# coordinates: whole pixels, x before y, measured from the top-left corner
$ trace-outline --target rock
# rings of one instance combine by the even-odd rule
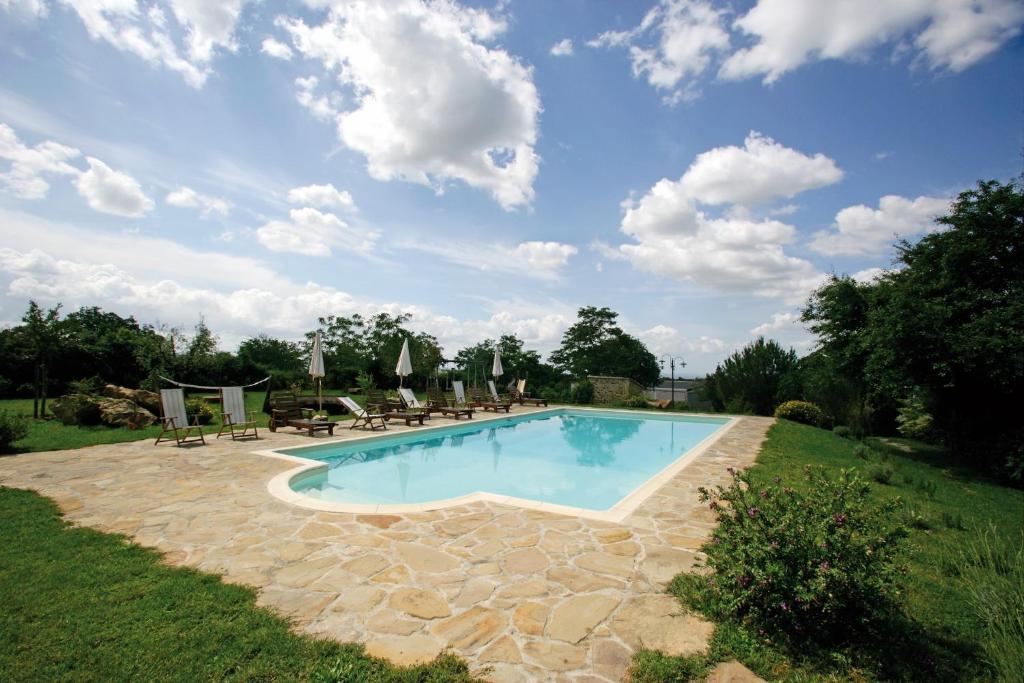
[[[365,578],[373,575],[388,567],[390,563],[382,556],[374,554],[370,554],[356,558],[345,563],[341,566],[347,571]]]
[[[667,585],[679,572],[692,570],[696,561],[696,555],[690,551],[664,546],[653,546],[648,548],[640,569],[650,583],[657,586]]]
[[[535,548],[526,548],[509,552],[504,558],[504,565],[507,572],[515,574],[522,573],[533,573],[546,568],[549,564],[548,559],[543,553]]]
[[[495,588],[495,584],[488,580],[481,578],[474,578],[466,582],[456,599],[454,604],[458,606],[471,606],[477,603],[482,602],[490,597]]]
[[[109,426],[136,429],[154,424],[157,420],[156,416],[148,410],[127,399],[107,398],[97,398],[97,403],[101,421]]]
[[[695,616],[683,613],[683,609],[674,597],[662,594],[648,594],[628,599],[617,612],[610,625],[613,632],[623,641],[635,649],[646,648],[660,650],[669,655],[687,655],[705,651],[714,628],[712,624]]]
[[[478,606],[472,608],[461,614],[438,623],[433,626],[431,630],[433,634],[443,639],[449,646],[459,649],[472,650],[484,645],[494,639],[507,625],[507,617],[499,611]]]
[[[371,656],[385,658],[395,664],[402,666],[425,663],[434,659],[441,652],[442,644],[435,639],[425,635],[411,635],[409,636],[383,636],[372,639],[366,643],[365,650]]]
[[[604,529],[598,531],[594,534],[600,542],[605,544],[614,543],[626,540],[632,536],[632,532],[628,529]]]
[[[595,575],[590,572],[585,572],[575,568],[567,567],[555,567],[548,571],[546,576],[550,580],[561,584],[573,592],[586,592],[598,590],[605,588],[622,588],[625,584],[619,580]]]
[[[494,662],[517,663],[523,662],[518,646],[510,636],[506,635],[497,639],[484,649],[478,657],[478,661],[483,662]]]
[[[422,619],[431,619],[450,616],[451,612],[446,602],[438,592],[413,588],[402,588],[395,591],[388,600],[391,608]]]
[[[513,623],[520,633],[527,635],[542,635],[550,608],[547,606],[539,603],[527,601],[519,604],[513,615]]]
[[[100,424],[101,418],[97,398],[84,394],[68,394],[50,402],[50,411],[65,425],[93,425]]]
[[[356,517],[356,521],[363,523],[369,524],[378,528],[386,529],[396,523],[403,521],[401,517],[393,515],[377,515],[359,515]]]
[[[633,574],[633,558],[601,552],[589,552],[575,558],[575,564],[581,568],[600,573],[629,577]]]
[[[401,584],[411,581],[411,575],[407,567],[403,565],[395,565],[383,571],[382,571],[370,580],[377,583],[386,583]]]
[[[599,594],[585,594],[570,597],[555,608],[547,627],[547,633],[549,637],[575,644],[580,642],[618,606],[620,598]]]
[[[564,643],[549,641],[531,641],[524,646],[524,651],[528,657],[534,660],[542,666],[552,671],[568,671],[582,667],[585,663],[587,648],[575,646]]]
[[[453,570],[461,566],[461,562],[450,554],[436,550],[424,545],[412,543],[396,543],[396,549],[398,554],[411,569],[418,571],[440,573]]]
[[[104,397],[128,400],[133,402],[155,414],[160,412],[160,403],[159,394],[150,391],[139,389],[131,389],[107,383],[101,392]]]
[[[332,606],[332,611],[340,611],[364,613],[371,611],[384,598],[384,590],[368,586],[353,586],[341,590],[337,599]]]
[[[705,683],[765,683],[764,680],[752,672],[737,661],[734,660],[718,664],[710,673],[705,680]]]
[[[611,639],[599,639],[594,646],[593,664],[595,672],[611,680],[619,681],[624,679],[626,672],[631,664],[632,650]]]
[[[367,628],[371,631],[384,634],[405,635],[409,635],[415,632],[421,628],[422,623],[408,619],[403,619],[396,613],[391,610],[385,609],[378,611],[367,623]]]

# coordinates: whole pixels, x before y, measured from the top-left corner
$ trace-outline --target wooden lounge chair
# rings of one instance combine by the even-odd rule
[[[463,415],[467,415],[468,419],[472,419],[474,408],[467,406],[456,406],[449,403],[439,388],[428,386],[427,390],[428,398],[428,406],[436,410],[445,416],[450,416],[457,420]]]
[[[511,402],[502,402],[493,400],[480,389],[474,388],[470,390],[470,398],[471,404],[481,408],[485,411],[490,410],[496,412],[503,410],[507,413],[510,412]]]
[[[256,411],[245,412],[244,393],[242,387],[220,387],[220,399],[222,423],[217,435],[218,439],[227,431],[234,440],[248,437],[259,438],[256,420]],[[252,434],[248,433],[251,428]]]
[[[511,397],[513,401],[517,402],[521,405],[548,406],[548,400],[541,398],[530,398],[525,395],[526,379],[521,379],[517,382],[516,387],[511,393]]]
[[[169,441],[173,438],[179,447],[187,443],[201,442],[205,446],[205,439],[196,415],[194,425],[188,424],[183,392],[181,388],[160,390],[160,399],[162,430],[156,440],[155,445],[164,440]],[[173,437],[164,437],[167,433],[172,433]]]
[[[369,389],[367,393],[366,409],[372,412],[382,414],[386,412],[398,410],[403,407],[402,403],[388,398],[383,390],[377,389]]]
[[[402,387],[398,390],[400,399],[404,409],[411,411],[415,410],[425,413],[429,419],[430,414],[437,412],[441,412],[439,407],[433,405],[428,401],[427,406],[420,402],[411,389]]]
[[[387,430],[385,414],[381,413],[371,413],[361,407],[350,397],[345,396],[340,398],[341,402],[354,417],[349,429],[353,429],[358,426],[363,427],[369,426],[374,431],[377,427],[377,422],[381,428]]]
[[[487,389],[493,401],[501,403],[513,403],[512,396],[500,394],[496,388],[494,380],[487,380]]]
[[[327,431],[329,435],[333,435],[335,423],[329,421],[311,420],[313,413],[312,409],[303,408],[294,394],[289,393],[276,395],[272,400],[271,416],[268,425],[271,432],[276,432],[277,428],[289,426],[306,432],[312,437],[316,431]]]

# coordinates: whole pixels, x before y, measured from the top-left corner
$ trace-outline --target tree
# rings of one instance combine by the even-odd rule
[[[778,404],[788,400],[800,398],[799,378],[797,373],[798,361],[795,351],[783,349],[777,342],[760,337],[722,362],[705,382],[705,392],[716,408],[736,413],[752,413],[760,415],[771,415]]]
[[[54,348],[60,345],[61,330],[59,314],[61,303],[45,312],[33,299],[29,304],[29,308],[22,319],[25,326],[25,335],[34,368],[33,379],[33,417],[38,418],[45,415],[48,379],[48,370]]]
[[[629,377],[646,386],[656,383],[661,371],[654,355],[637,339],[626,333],[616,325],[618,314],[610,309],[588,306],[579,309],[576,322],[564,332],[560,347],[551,353],[551,362],[560,370],[578,379],[593,375],[608,375]]]
[[[534,388],[545,386],[554,379],[554,368],[542,362],[540,352],[525,349],[525,342],[514,334],[503,334],[497,342],[501,349],[503,366],[506,378],[529,379]],[[489,375],[493,359],[496,341],[492,339],[486,339],[479,343],[462,349],[455,355],[454,362],[465,369],[476,363],[485,370],[485,375]]]
[[[244,382],[249,383],[270,375],[284,384],[289,384],[302,380],[307,368],[304,363],[302,349],[299,343],[273,338],[262,334],[241,342],[237,353],[238,365]]]

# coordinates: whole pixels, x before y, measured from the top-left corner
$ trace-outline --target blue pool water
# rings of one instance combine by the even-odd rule
[[[425,503],[480,491],[597,510],[609,508],[725,424],[728,419],[566,410],[519,416],[483,423],[463,422],[428,433],[406,433],[353,445],[337,444],[281,451],[327,463],[330,470],[292,482],[293,489],[308,496],[333,501],[373,504]]]

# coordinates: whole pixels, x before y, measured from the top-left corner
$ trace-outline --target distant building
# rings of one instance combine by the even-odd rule
[[[694,406],[704,403],[700,390],[703,384],[703,379],[676,379],[674,383],[674,400],[678,403],[684,402]],[[659,401],[671,401],[673,396],[673,382],[669,379],[662,379],[658,385],[646,392],[646,397]]]

